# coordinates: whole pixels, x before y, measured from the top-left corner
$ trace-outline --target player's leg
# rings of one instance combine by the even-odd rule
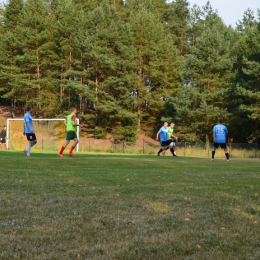
[[[30,149],[37,143],[37,139],[35,134],[30,134],[30,139],[29,144],[27,149],[29,154],[30,154]]]
[[[226,143],[222,145],[224,146],[222,146],[225,153],[226,159],[228,162],[229,160],[229,156],[228,149],[226,145],[226,144]]]
[[[74,142],[69,152],[69,156],[73,156],[72,157],[74,156],[73,153],[73,152],[75,148],[79,142],[78,137],[77,139],[77,135],[75,132],[71,134],[71,138],[75,141]]]
[[[176,157],[177,157],[177,155],[173,147],[171,148],[170,149],[170,150],[173,156]]]
[[[165,150],[164,145],[165,147],[164,142],[161,142],[161,147],[159,151],[157,152],[157,156],[160,156],[160,153],[165,153]]]
[[[70,140],[67,140],[68,136],[66,136],[66,140],[63,144],[58,155],[61,157],[63,157],[63,153],[68,144],[69,144]]]
[[[75,148],[79,142],[78,138],[76,138],[78,137],[74,138],[74,142],[69,152],[69,156],[72,156],[73,158],[73,152]]]
[[[170,149],[171,152],[174,157],[177,157],[177,155],[174,148],[175,146],[175,142],[174,144],[173,140],[171,140],[169,145]]]
[[[212,153],[212,161],[214,161],[215,152],[218,147],[218,144],[216,143],[214,143]]]
[[[30,156],[30,151],[31,147],[33,147],[37,142],[36,135],[34,134],[26,134],[28,142],[28,146],[24,149],[24,153],[28,156]]]
[[[160,153],[164,151],[161,147],[160,149],[157,153],[157,156],[160,156]]]

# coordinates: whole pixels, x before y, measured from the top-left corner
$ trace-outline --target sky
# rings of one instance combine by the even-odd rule
[[[254,12],[255,17],[257,17],[257,9],[260,9],[260,0],[209,0],[210,3],[213,9],[214,10],[218,9],[218,14],[223,20],[226,25],[230,25],[235,28],[236,27],[236,23],[238,20],[242,20],[244,12],[249,8]],[[190,7],[191,7],[195,4],[199,6],[200,7],[206,5],[207,1],[208,0],[188,0],[189,4],[190,2]]]

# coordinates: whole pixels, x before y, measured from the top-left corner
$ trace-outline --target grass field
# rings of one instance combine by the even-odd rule
[[[227,163],[224,158],[217,158],[213,163],[207,158],[178,157],[178,158],[142,155],[94,154],[80,154],[73,158],[66,157],[60,158],[55,154],[32,153],[32,157],[28,158],[21,152],[0,151],[0,259],[35,259],[39,260],[52,259],[132,259],[152,260],[175,259],[215,259],[260,259],[260,159],[232,159]]]

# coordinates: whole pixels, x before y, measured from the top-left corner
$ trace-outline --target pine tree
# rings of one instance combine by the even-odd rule
[[[56,84],[55,73],[52,68],[55,67],[55,62],[58,58],[55,52],[55,47],[53,37],[53,29],[47,6],[42,0],[27,0],[25,3],[21,13],[18,18],[18,22],[17,31],[19,43],[18,46],[22,50],[22,54],[17,57],[22,72],[27,75],[26,88],[26,95],[27,103],[35,107],[36,116],[45,115],[51,115],[55,112],[57,103]]]
[[[232,117],[230,121],[230,132],[232,132],[234,142],[240,142],[257,141],[257,136],[258,120],[252,115],[249,108],[257,105],[257,98],[253,98],[252,93],[257,94],[258,89],[254,87],[255,77],[251,73],[247,74],[251,67],[250,63],[258,62],[259,42],[259,31],[257,27],[257,23],[251,10],[247,10],[244,14],[243,20],[238,22],[235,34],[236,41],[232,49],[232,54],[236,59],[234,65],[234,70],[236,73],[236,77],[232,91],[233,95],[229,103],[229,111],[232,113]]]
[[[179,99],[172,99],[171,102],[180,121],[178,123],[182,126],[183,139],[197,140],[202,140],[209,143],[213,126],[216,122],[218,117],[223,117],[227,120],[230,115],[227,109],[227,104],[234,74],[232,71],[234,62],[230,50],[232,47],[232,31],[224,25],[218,17],[214,18],[208,16],[207,20],[209,23],[200,36],[196,38],[195,45],[192,46],[190,55],[186,59],[186,71],[184,74],[184,85],[180,89]],[[184,105],[186,99],[187,105]]]
[[[144,129],[151,134],[154,133],[155,122],[160,121],[160,112],[167,97],[171,95],[174,89],[181,68],[179,61],[180,61],[179,54],[173,43],[172,37],[171,37],[163,23],[158,22],[158,15],[150,12],[146,7],[138,9],[138,11],[134,10],[129,17],[129,21],[133,32],[133,44],[136,50],[135,66],[139,81],[136,85],[135,89],[138,94],[136,97],[136,108],[139,120],[139,129]]]
[[[88,66],[89,76],[87,91],[87,95],[95,93],[95,98],[90,101],[95,104],[92,114],[92,118],[87,119],[97,126],[96,133],[100,128],[102,133],[113,132],[119,131],[123,127],[128,126],[132,128],[132,135],[135,135],[136,125],[136,116],[130,111],[134,100],[131,94],[134,88],[134,84],[137,78],[133,71],[133,65],[134,49],[131,45],[132,36],[129,24],[120,20],[120,15],[117,11],[114,5],[109,4],[109,1],[103,1],[100,6],[88,13],[87,44],[88,47],[84,55],[84,58]]]
[[[1,52],[0,50],[1,55],[0,60],[1,58],[0,86],[0,90],[2,93],[2,97],[6,100],[8,100],[8,104],[11,104],[11,112],[13,117],[15,117],[15,109],[18,102],[22,102],[21,105],[25,100],[25,93],[24,89],[26,76],[21,70],[19,65],[19,61],[18,57],[22,54],[22,50],[19,47],[19,42],[17,32],[18,22],[17,18],[21,12],[23,5],[23,0],[10,0],[9,2],[2,11],[3,15],[3,19],[1,25],[2,36],[0,44]]]
[[[244,15],[243,19],[237,24],[237,43],[234,49],[234,53],[237,57],[237,61],[235,64],[235,68],[237,72],[236,79],[236,88],[234,92],[234,98],[235,102],[233,112],[234,123],[232,129],[235,134],[235,140],[242,142],[259,142],[259,125],[260,127],[259,116],[260,112],[259,107],[259,74],[260,54],[259,52],[260,46],[259,42],[260,38],[260,32],[259,23],[257,23],[253,13],[251,10],[247,10]]]

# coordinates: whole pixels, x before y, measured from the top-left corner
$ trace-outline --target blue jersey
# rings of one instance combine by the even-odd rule
[[[222,124],[218,124],[214,126],[213,131],[214,133],[215,131],[215,139],[216,143],[226,143],[226,135],[228,132],[227,127]]]
[[[34,130],[33,121],[30,113],[27,112],[24,116],[24,131],[27,135],[28,134],[32,133],[27,125],[27,122],[29,122],[30,127],[34,134]]]
[[[170,131],[170,127],[165,128],[164,126],[160,128],[158,132],[160,135],[160,141],[163,142],[169,140],[168,133]]]

